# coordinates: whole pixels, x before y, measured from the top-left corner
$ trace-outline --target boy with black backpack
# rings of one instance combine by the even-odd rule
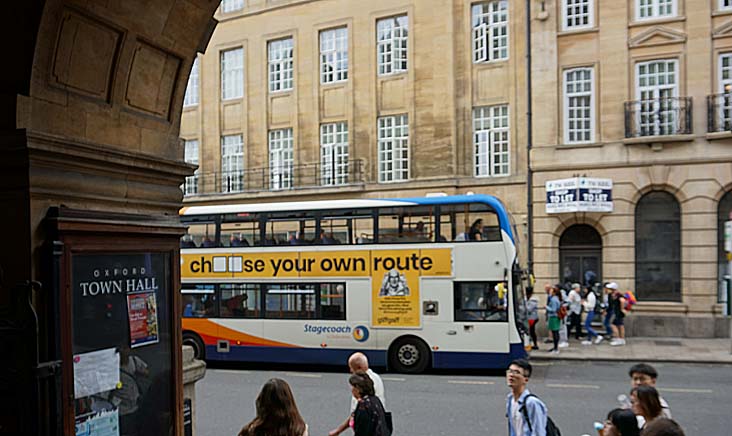
[[[507,397],[508,436],[561,436],[560,431],[548,416],[546,405],[526,388],[532,372],[532,365],[526,359],[517,359],[510,364],[506,372],[507,384],[511,390]]]

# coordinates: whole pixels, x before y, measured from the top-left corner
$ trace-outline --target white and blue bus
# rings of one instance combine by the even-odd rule
[[[510,216],[499,200],[489,194],[396,199],[367,199],[184,207],[179,214],[188,231],[181,241],[182,323],[184,343],[193,346],[197,357],[208,360],[326,364],[342,364],[353,351],[363,351],[373,364],[401,372],[420,372],[428,368],[505,368],[512,359],[526,356],[523,340],[523,293],[517,255],[517,235]]]

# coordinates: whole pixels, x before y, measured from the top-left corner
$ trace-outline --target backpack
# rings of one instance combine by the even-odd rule
[[[559,319],[563,319],[566,318],[568,310],[566,305],[562,304],[557,311],[557,316]]]
[[[595,296],[596,300],[594,308],[592,309],[595,313],[596,314],[600,314],[603,310],[603,306],[602,297],[598,296],[596,292],[593,290],[589,289],[588,292],[593,293]]]
[[[624,306],[625,311],[631,311],[633,307],[633,305],[637,303],[637,300],[632,291],[628,291],[623,294],[623,296],[626,301],[625,308]]]
[[[551,418],[547,414],[546,430],[546,436],[561,436],[561,432]],[[525,421],[529,427],[529,431],[533,436],[533,431],[526,407],[526,403],[529,397],[534,397],[538,399],[538,396],[531,393],[529,393],[524,400],[524,403],[521,407],[521,411]]]

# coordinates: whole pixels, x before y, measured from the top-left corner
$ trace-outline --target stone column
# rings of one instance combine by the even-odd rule
[[[192,436],[196,436],[195,415],[196,408],[195,395],[195,384],[205,376],[206,366],[205,362],[194,359],[194,355],[193,348],[189,346],[183,346],[183,384],[184,388],[183,391],[184,401],[190,399],[191,404]]]

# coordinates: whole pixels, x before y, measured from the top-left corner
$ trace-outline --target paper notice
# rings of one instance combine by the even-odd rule
[[[119,368],[120,366],[120,356],[115,348],[110,348],[76,355],[75,354],[73,359],[74,365],[74,392],[77,399],[112,390],[116,388],[120,380]]]
[[[77,421],[75,428],[75,436],[119,436],[119,419],[118,408],[110,411],[103,411],[92,415],[82,421]]]

